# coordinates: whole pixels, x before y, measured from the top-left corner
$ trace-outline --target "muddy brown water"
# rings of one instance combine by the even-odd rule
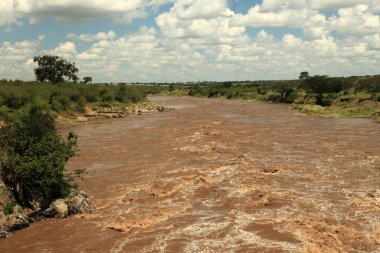
[[[285,105],[264,104],[251,101],[191,98],[187,97],[152,97],[156,101],[175,109],[169,112],[138,115],[120,119],[92,122],[78,126],[73,129],[79,136],[80,153],[68,163],[69,168],[84,167],[89,169],[84,181],[80,182],[81,188],[90,195],[93,213],[88,215],[79,215],[65,219],[50,219],[35,224],[0,242],[0,252],[380,252],[380,125],[365,119],[330,119],[296,115]]]

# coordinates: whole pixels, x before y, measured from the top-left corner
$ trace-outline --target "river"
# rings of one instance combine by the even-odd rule
[[[0,242],[0,252],[55,252],[291,252],[380,252],[380,125],[368,119],[350,119],[322,118],[298,115],[286,105],[261,103],[242,100],[208,99],[185,97],[152,97],[151,99],[174,109],[168,112],[156,112],[119,119],[94,121],[70,128],[79,135],[79,151],[77,156],[68,162],[69,168],[87,168],[88,173],[79,185],[91,198],[92,214],[75,216],[64,219],[50,219],[36,223]]]

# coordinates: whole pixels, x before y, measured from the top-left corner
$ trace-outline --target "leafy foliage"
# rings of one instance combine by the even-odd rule
[[[41,56],[36,56],[33,61],[38,63],[38,67],[34,71],[36,76],[36,80],[42,82],[48,81],[54,84],[61,83],[65,81],[64,76],[70,81],[78,82],[78,78],[76,74],[78,73],[78,69],[74,63],[69,62],[62,58],[58,56],[48,55],[43,55]]]
[[[93,82],[92,81],[92,77],[86,76],[87,77],[83,77],[83,81],[85,84]]]
[[[148,86],[114,85],[102,84],[66,83],[52,85],[47,83],[12,81],[6,81],[4,80],[0,82],[0,107],[5,107],[12,111],[21,109],[27,107],[36,102],[47,104],[48,108],[53,111],[60,114],[69,115],[73,113],[82,112],[88,104],[101,106],[107,104],[107,106],[120,106],[124,104],[134,103],[144,101],[148,93],[157,93],[164,89],[160,87]]]
[[[7,117],[5,121],[5,125],[0,129],[0,149],[1,153],[0,166],[0,175],[5,184],[12,189],[15,196],[19,203],[24,206],[31,206],[31,203],[37,196],[47,200],[65,196],[69,193],[70,189],[74,187],[74,177],[65,168],[65,162],[71,157],[75,155],[77,141],[77,137],[73,133],[69,133],[66,140],[62,140],[56,132],[54,118],[49,112],[47,108],[41,105],[33,104],[29,109]]]
[[[317,75],[311,77],[305,78],[302,84],[302,88],[304,88],[307,92],[311,92],[316,94],[316,104],[319,105],[323,105],[323,94],[328,92],[330,91],[329,80],[327,76],[323,76]]]
[[[2,209],[4,210],[2,210],[5,215],[9,215],[13,214],[13,212],[15,205],[14,203],[9,201],[10,202],[6,202]]]
[[[304,79],[309,78],[309,73],[306,71],[304,71],[300,73],[299,78],[300,79]]]

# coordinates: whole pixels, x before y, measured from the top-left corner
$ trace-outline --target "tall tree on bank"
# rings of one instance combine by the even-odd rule
[[[316,98],[316,104],[319,105],[323,105],[323,94],[328,92],[331,90],[331,86],[329,84],[329,78],[325,75],[316,75],[314,76],[308,77],[304,79],[302,85],[301,83],[301,87],[309,93],[315,94]]]
[[[75,63],[72,63],[58,56],[48,55],[43,55],[41,56],[35,56],[34,61],[39,65],[34,70],[36,76],[36,80],[42,82],[50,82],[54,84],[60,83],[66,80],[71,81],[77,82],[79,79],[77,75],[79,69],[75,65]]]

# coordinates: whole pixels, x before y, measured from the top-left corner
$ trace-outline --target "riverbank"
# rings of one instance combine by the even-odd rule
[[[315,97],[307,95],[305,92],[298,90],[293,90],[291,99],[285,100],[281,99],[279,93],[268,85],[267,89],[270,89],[261,95],[257,87],[230,87],[226,88],[220,87],[195,87],[187,88],[179,87],[171,92],[165,91],[159,94],[166,96],[190,96],[206,98],[213,98],[236,99],[251,100],[266,103],[279,103],[288,104],[290,108],[302,114],[324,117],[339,118],[371,118],[380,123],[380,93],[369,93],[361,92],[357,93],[352,90],[349,92],[343,92],[335,94],[329,94],[325,95],[325,106],[315,104]]]
[[[91,120],[103,118],[121,118],[125,117],[129,115],[140,115],[146,113],[157,111],[167,111],[170,109],[162,105],[158,104],[148,100],[131,104],[105,107],[94,104],[87,105],[82,113],[76,113],[69,115],[65,115],[55,114],[57,119],[58,124],[72,124],[84,122],[87,122]]]
[[[87,194],[76,190],[64,199],[54,199],[50,205],[48,204],[42,209],[38,207],[27,207],[20,202],[20,196],[14,196],[13,191],[5,185],[0,178],[0,239],[7,237],[12,233],[24,228],[28,227],[34,222],[43,220],[46,218],[64,218],[73,214],[80,214],[89,213],[90,209]],[[83,114],[75,114],[68,117],[55,114],[58,124],[57,128],[62,130],[67,128],[67,126],[74,126],[80,123],[91,121],[95,119],[108,118],[122,118],[130,114],[140,115],[158,110],[162,112],[170,110],[166,107],[150,101],[145,101],[124,106],[104,108],[95,106],[97,105],[87,106]],[[32,200],[32,202],[45,202],[38,199]],[[17,190],[17,194],[23,195],[22,190]],[[45,166],[45,163],[39,166]]]

